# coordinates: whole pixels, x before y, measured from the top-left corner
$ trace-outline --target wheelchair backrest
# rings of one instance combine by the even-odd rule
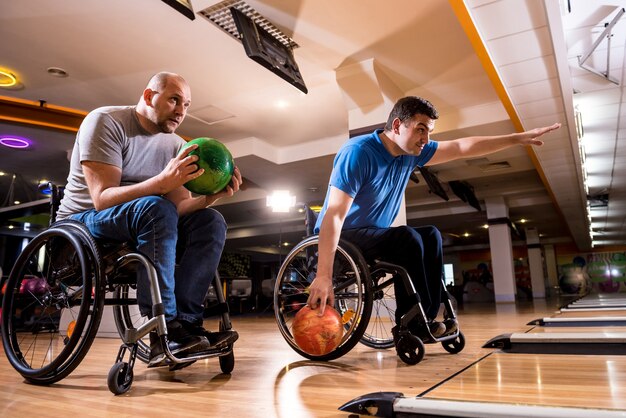
[[[50,205],[51,203],[50,212],[50,225],[55,222],[58,209],[61,201],[64,195],[64,187],[56,185],[50,182],[47,185],[51,193],[50,196]]]
[[[314,235],[314,230],[318,215],[315,211],[314,211],[307,205],[305,205],[305,219],[306,235],[309,236]]]

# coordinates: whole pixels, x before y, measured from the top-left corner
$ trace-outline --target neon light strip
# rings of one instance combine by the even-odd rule
[[[27,140],[22,138],[12,137],[4,137],[0,138],[0,144],[7,147],[12,148],[22,149],[27,148],[31,145],[30,141]]]
[[[13,74],[9,72],[4,70],[0,70],[0,76],[2,76],[8,79],[8,82],[0,82],[0,87],[11,87],[17,84],[17,79]]]

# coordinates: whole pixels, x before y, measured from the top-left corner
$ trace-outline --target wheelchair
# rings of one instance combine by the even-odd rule
[[[133,250],[127,243],[95,241],[82,223],[70,219],[55,222],[28,243],[16,260],[5,285],[1,316],[2,341],[6,355],[11,365],[30,383],[44,385],[55,383],[68,376],[83,360],[94,340],[106,305],[112,306],[114,322],[122,342],[114,363],[108,374],[107,383],[109,390],[116,395],[126,393],[132,385],[135,359],[148,363],[150,354],[149,331],[157,330],[172,372],[201,359],[218,357],[222,372],[228,374],[234,369],[234,357],[232,344],[221,348],[182,357],[174,356],[169,349],[165,316],[163,312],[156,271],[149,259]],[[150,291],[153,303],[153,317],[149,319],[139,314],[136,304],[136,276],[138,268],[145,268],[151,285]],[[220,315],[219,330],[228,330],[232,328],[218,273],[212,284],[217,300],[210,314]],[[56,212],[62,196],[62,189],[51,184],[51,220],[55,219]]]
[[[341,316],[344,330],[341,342],[333,351],[322,355],[313,355],[304,351],[297,345],[292,330],[294,317],[305,304],[308,298],[308,287],[316,276],[319,236],[312,233],[317,215],[310,208],[306,208],[306,222],[308,236],[291,250],[280,267],[274,289],[274,309],[276,322],[282,335],[291,348],[305,358],[321,361],[334,360],[346,354],[359,342],[371,348],[384,349],[395,347],[398,357],[406,364],[415,365],[423,359],[425,352],[424,344],[440,343],[447,352],[454,354],[461,352],[465,346],[464,334],[456,326],[454,331],[437,338],[430,332],[420,299],[406,270],[401,266],[377,260],[365,260],[358,248],[344,239],[340,239],[335,255],[333,271],[334,307]],[[394,283],[400,279],[409,294],[415,296],[415,305],[401,319],[399,324],[395,323],[395,298]],[[442,278],[442,303],[444,307],[444,325],[458,324],[452,303],[452,296],[447,292]],[[414,320],[419,323],[419,336],[411,333],[407,325]]]

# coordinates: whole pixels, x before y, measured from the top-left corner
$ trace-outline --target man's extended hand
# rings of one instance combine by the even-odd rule
[[[317,309],[319,306],[319,315],[323,314],[325,310],[326,304],[330,305],[334,305],[334,294],[331,277],[317,276],[313,281],[309,287],[309,297],[306,304],[312,309]]]
[[[526,145],[530,145],[539,146],[543,145],[543,141],[536,139],[547,133],[560,128],[562,124],[558,123],[553,124],[553,125],[545,127],[537,128],[521,133],[522,137],[521,142]]]

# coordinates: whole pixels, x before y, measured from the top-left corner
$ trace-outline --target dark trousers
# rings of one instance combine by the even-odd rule
[[[366,260],[377,260],[384,261],[404,267],[407,271],[419,296],[428,319],[436,318],[441,302],[441,280],[443,272],[442,247],[442,239],[439,230],[432,226],[416,227],[401,226],[388,228],[367,228],[344,230],[341,237],[357,246],[363,254]],[[396,322],[416,303],[416,298],[408,293],[403,283],[398,279],[394,284],[397,305],[396,314]]]

